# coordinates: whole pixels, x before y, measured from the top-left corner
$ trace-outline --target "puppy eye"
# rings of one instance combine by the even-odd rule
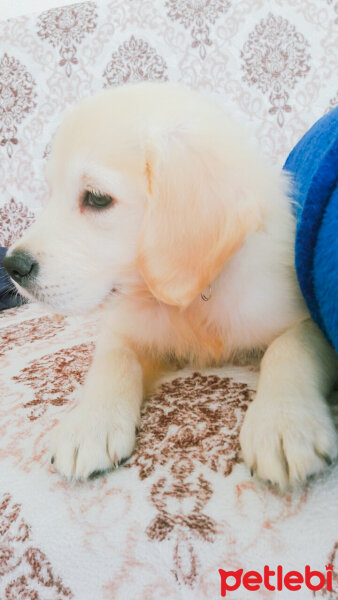
[[[82,200],[82,207],[89,207],[96,210],[100,210],[108,207],[114,205],[115,201],[111,196],[92,190],[85,190]]]

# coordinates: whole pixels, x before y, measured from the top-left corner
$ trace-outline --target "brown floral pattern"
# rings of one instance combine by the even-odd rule
[[[14,57],[5,53],[0,60],[0,145],[5,146],[9,157],[12,157],[13,151],[13,146],[18,145],[18,140],[17,135],[18,131],[17,127],[23,120],[36,106],[36,101],[37,95],[35,91],[35,83],[32,76],[21,62]]]
[[[196,372],[190,377],[176,379],[161,386],[160,390],[148,400],[143,410],[135,457],[128,467],[138,465],[141,479],[147,478],[160,467],[166,468],[166,476],[160,476],[152,486],[150,498],[158,513],[146,530],[148,535],[153,540],[161,541],[171,538],[175,539],[173,560],[176,567],[175,577],[185,585],[194,586],[197,575],[198,559],[194,551],[194,537],[200,538],[206,542],[213,542],[217,523],[203,512],[213,493],[212,485],[198,470],[197,463],[228,477],[239,460],[240,449],[238,435],[243,416],[252,397],[253,392],[246,384],[213,375],[206,376]]]
[[[64,317],[60,320],[56,320],[51,316],[44,316],[26,321],[22,323],[17,328],[12,325],[3,328],[0,332],[0,357],[3,356],[9,352],[14,348],[18,348],[28,343],[32,344],[43,337],[46,341],[52,339],[56,332],[62,330],[64,326]]]
[[[49,437],[54,426],[73,401],[90,363],[95,318],[69,317],[56,321],[33,304],[4,313],[0,320],[0,331],[4,331],[10,349],[1,358],[0,383],[0,488],[15,497],[18,488],[34,534],[18,518],[9,535],[16,540],[9,543],[3,528],[4,518],[0,515],[0,565],[6,573],[0,576],[0,598],[6,600],[66,600],[68,587],[81,599],[118,600],[133,597],[137,600],[157,600],[165,595],[168,600],[192,594],[198,600],[219,596],[217,570],[220,566],[249,569],[254,551],[260,552],[263,539],[271,564],[284,564],[289,554],[289,542],[297,525],[297,543],[307,548],[310,564],[324,565],[330,560],[336,538],[332,520],[336,505],[337,471],[323,478],[318,486],[282,497],[252,479],[240,459],[238,433],[257,380],[257,372],[248,366],[229,366],[196,374],[187,370],[164,382],[144,404],[135,453],[125,466],[107,476],[85,484],[69,485],[54,472],[48,461]],[[312,544],[314,526],[321,536],[321,547]],[[12,501],[6,514],[14,510]],[[71,547],[64,542],[71,538]]]
[[[9,247],[15,240],[20,238],[25,230],[32,224],[35,219],[34,213],[26,206],[20,202],[16,202],[14,198],[13,198],[1,208],[0,206],[0,221],[1,225],[0,232],[0,245],[2,246]]]
[[[5,600],[42,600],[65,600],[73,597],[71,590],[63,585],[61,578],[54,574],[52,566],[43,552],[32,544],[31,528],[21,516],[21,505],[14,502],[10,494],[6,493],[0,499],[0,595]]]
[[[166,0],[165,5],[168,10],[168,15],[172,20],[176,20],[183,25],[185,29],[191,29],[191,35],[193,40],[192,45],[193,48],[198,48],[201,60],[206,58],[206,47],[211,46],[212,42],[210,32],[210,25],[214,25],[221,15],[227,12],[231,4],[229,0]]]
[[[49,10],[41,14],[38,21],[38,28],[37,32],[41,39],[47,40],[51,45],[59,49],[60,59],[59,65],[65,68],[67,77],[70,77],[72,73],[72,65],[78,64],[78,59],[76,53],[76,44],[80,44],[85,36],[92,33],[95,29],[97,16],[96,9],[96,4],[92,2],[85,2],[59,8]]]
[[[165,60],[157,53],[155,48],[151,47],[144,39],[136,39],[133,35],[131,38],[120,45],[117,51],[112,54],[112,59],[105,68],[103,75],[105,82],[105,87],[116,85],[120,85],[124,83],[141,81],[146,80],[168,80],[166,75],[167,67]]]
[[[179,378],[162,385],[158,393],[150,398],[143,409],[143,417],[142,428],[139,435],[135,462],[140,470],[140,477],[145,478],[151,474],[155,465],[164,465],[172,458],[174,449],[183,456],[198,460],[214,471],[221,472],[225,476],[230,474],[234,465],[238,460],[239,449],[238,430],[242,420],[243,414],[252,398],[252,392],[245,383],[232,382],[229,378],[220,379],[217,375],[207,376],[195,372],[191,377]]]
[[[83,383],[84,377],[87,371],[92,353],[94,348],[94,344],[82,344],[62,350],[51,355],[49,354],[44,356],[39,360],[30,362],[18,375],[13,377],[13,381],[25,384],[34,390],[34,398],[24,403],[23,407],[29,410],[27,417],[32,421],[42,416],[46,411],[49,404],[56,406],[61,406],[69,401],[69,397],[79,385]]]
[[[270,114],[275,114],[280,127],[284,126],[284,114],[292,111],[289,102],[289,90],[293,89],[300,78],[304,78],[310,70],[310,64],[309,43],[299,31],[287,19],[269,13],[266,19],[262,19],[249,36],[248,40],[244,45],[241,55],[243,62],[242,67],[245,72],[243,78],[248,84],[257,86],[264,94],[269,92],[269,100],[272,106],[269,110]]]
[[[197,572],[200,565],[194,549],[194,540],[200,538],[206,542],[214,542],[217,526],[215,520],[206,515],[203,511],[213,494],[213,489],[209,482],[201,475],[197,477],[192,477],[193,481],[189,480],[193,474],[195,469],[193,462],[186,459],[176,461],[172,466],[170,473],[173,479],[170,485],[166,478],[160,478],[151,488],[151,501],[159,512],[145,531],[150,539],[157,541],[173,538],[175,542],[173,554],[173,562],[175,566],[175,578],[186,586],[193,587],[196,582]],[[178,507],[174,513],[171,507],[172,503]],[[190,505],[188,510],[186,509],[187,499]]]

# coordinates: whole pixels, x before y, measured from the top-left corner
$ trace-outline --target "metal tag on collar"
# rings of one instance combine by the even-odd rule
[[[201,294],[201,299],[206,302],[207,301],[210,299],[212,292],[212,288],[210,284]]]

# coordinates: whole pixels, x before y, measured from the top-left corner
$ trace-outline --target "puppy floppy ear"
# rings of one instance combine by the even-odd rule
[[[148,189],[147,205],[139,242],[138,266],[147,285],[155,297],[167,304],[187,307],[219,273],[224,264],[243,243],[248,233],[258,229],[262,222],[260,202],[240,179],[240,174],[233,171],[223,156],[201,137],[187,140],[180,136],[171,135],[164,143],[150,149],[145,167]]]

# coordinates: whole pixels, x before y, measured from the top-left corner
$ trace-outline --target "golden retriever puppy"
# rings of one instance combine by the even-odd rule
[[[66,116],[55,136],[47,172],[51,198],[35,223],[11,248],[4,263],[21,294],[50,306],[57,312],[69,314],[89,311],[101,305],[101,328],[93,361],[84,386],[82,401],[57,426],[51,448],[52,460],[59,472],[68,478],[84,479],[94,472],[110,469],[132,453],[145,385],[168,361],[199,366],[224,363],[234,355],[254,349],[265,350],[256,397],[247,412],[240,437],[245,462],[259,477],[284,487],[317,472],[337,456],[337,437],[325,398],[335,382],[337,357],[308,315],[296,281],[293,252],[295,223],[288,198],[286,176],[271,170],[248,144],[245,132],[214,103],[192,91],[173,84],[143,83],[104,91],[83,101]]]

